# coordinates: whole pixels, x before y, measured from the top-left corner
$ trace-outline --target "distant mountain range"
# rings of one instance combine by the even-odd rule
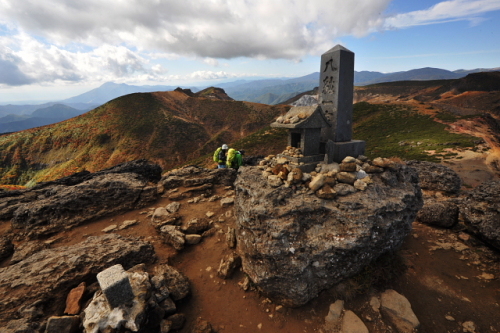
[[[220,86],[225,89],[226,93],[233,98],[237,100],[242,100],[267,104],[278,104],[284,102],[300,93],[311,90],[319,85],[319,71],[302,77],[290,79],[274,79],[251,81],[238,81]],[[437,68],[429,68],[424,68],[392,73],[386,73],[366,71],[355,71],[354,76],[354,85],[361,86],[385,82],[416,80],[428,80],[455,79],[464,77],[469,74],[479,72],[499,71],[500,68],[486,69],[482,68],[470,70],[464,70],[450,71]]]
[[[15,132],[36,127],[52,124],[75,117],[89,111],[89,109],[79,110],[63,104],[55,104],[37,109],[29,115],[23,115],[9,114],[0,118],[0,133],[4,133]]]
[[[64,100],[38,105],[0,105],[0,133],[16,131],[48,124],[64,120],[85,112],[116,98],[128,94],[140,92],[171,91],[177,88],[176,86],[157,85],[151,86],[138,86],[108,82],[87,92]],[[274,105],[283,103],[303,92],[310,91],[319,85],[319,71],[308,75],[296,78],[280,79],[241,80],[218,84],[217,87],[223,88],[228,96],[236,100]],[[462,78],[471,73],[482,72],[499,71],[500,67],[498,68],[463,70],[450,71],[437,68],[428,68],[413,69],[413,70],[391,73],[386,73],[367,71],[354,72],[354,84],[359,87],[377,83],[414,80],[434,80]],[[187,87],[195,93],[207,87]],[[61,105],[71,107],[70,111],[61,107]],[[45,112],[50,112],[51,116],[47,117]],[[48,109],[52,111],[40,111]]]

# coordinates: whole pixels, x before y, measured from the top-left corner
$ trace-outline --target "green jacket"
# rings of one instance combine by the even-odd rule
[[[233,159],[232,160],[231,165],[228,165],[232,168],[237,169],[241,166],[243,165],[243,158],[240,152],[236,152]]]

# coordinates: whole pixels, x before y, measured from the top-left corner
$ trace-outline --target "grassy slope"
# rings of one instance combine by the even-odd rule
[[[235,101],[221,101],[216,99],[192,98],[178,92],[167,92],[163,93],[144,93],[127,95],[116,99],[81,116],[56,124],[24,131],[0,137],[0,184],[28,184],[55,179],[82,170],[95,171],[138,158],[146,158],[160,164],[165,169],[172,168],[200,155],[207,154],[223,142],[231,143],[266,126],[281,113],[285,112],[286,107],[275,107]]]
[[[439,162],[437,158],[424,151],[435,150],[441,153],[445,148],[468,147],[474,147],[478,138],[462,134],[454,134],[446,130],[446,125],[434,121],[430,116],[419,114],[409,107],[401,105],[373,104],[362,102],[354,105],[354,135],[355,139],[365,140],[367,144],[366,155],[372,158],[379,156],[384,157],[392,157],[396,156],[408,160],[413,159]]]

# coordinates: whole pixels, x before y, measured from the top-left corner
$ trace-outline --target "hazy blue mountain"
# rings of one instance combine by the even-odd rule
[[[108,82],[99,87],[82,94],[60,101],[62,104],[73,103],[84,103],[89,104],[89,103],[101,105],[111,100],[121,96],[133,93],[144,92],[167,91],[171,91],[178,87],[176,86],[171,86],[159,85],[151,86],[147,85],[143,86],[139,86],[123,84],[119,84]]]
[[[55,104],[40,108],[34,111],[29,115],[19,115],[11,114],[0,118],[0,133],[21,131],[27,129],[51,124],[72,118],[86,112],[86,110],[80,110],[61,104]]]
[[[5,116],[10,114],[25,115],[31,114],[31,113],[40,108],[47,107],[52,105],[56,103],[52,102],[51,102],[49,103],[40,104],[34,105],[15,105],[11,104],[5,105],[0,105],[0,116]]]
[[[56,104],[35,110],[31,115],[32,117],[43,118],[48,118],[67,119],[75,117],[85,112],[78,110],[63,104]]]
[[[8,114],[8,115],[1,117],[0,118],[0,123],[8,123],[12,122],[21,121],[30,117],[31,116],[22,115]]]
[[[366,71],[355,71],[354,76],[354,85],[358,85],[364,83],[362,82],[366,82],[382,78],[388,75],[380,72]]]
[[[446,70],[435,68],[426,67],[428,68],[423,68],[411,70],[403,72],[399,72],[385,75],[382,77],[366,82],[359,83],[359,85],[365,85],[378,83],[385,82],[404,81],[415,80],[432,80],[451,79],[455,79],[460,78],[465,76],[464,74],[456,73]]]
[[[15,132],[51,124],[65,120],[67,119],[47,118],[31,117],[23,120],[4,123],[0,123],[0,133],[4,133]]]

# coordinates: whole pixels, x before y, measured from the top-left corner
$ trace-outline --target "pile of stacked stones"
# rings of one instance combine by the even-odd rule
[[[304,157],[304,155],[302,153],[300,148],[293,147],[289,146],[287,146],[285,150],[282,153],[282,155],[298,158]]]
[[[277,123],[288,124],[292,124],[297,123],[300,121],[301,121],[307,117],[308,116],[304,113],[299,113],[294,115],[286,114],[288,115],[278,117],[276,120]]]
[[[348,156],[340,163],[335,163],[327,164],[321,163],[317,165],[315,171],[308,173],[303,172],[296,164],[283,157],[277,157],[274,155],[269,155],[260,161],[258,168],[262,170],[262,175],[267,181],[269,185],[276,188],[282,186],[293,188],[297,193],[314,194],[323,199],[331,200],[338,196],[343,196],[360,191],[364,191],[372,182],[370,174],[383,172],[385,168],[394,167],[396,163],[393,160],[384,158],[377,158],[370,160],[365,156],[360,155],[356,158]]]

